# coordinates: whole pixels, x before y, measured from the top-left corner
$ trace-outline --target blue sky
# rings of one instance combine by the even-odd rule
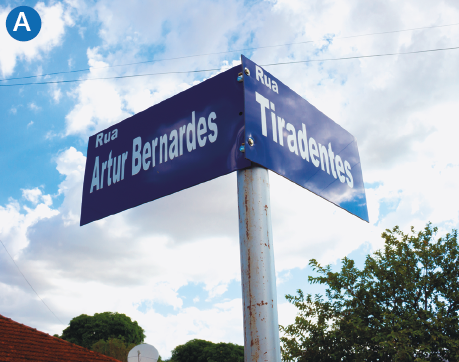
[[[51,334],[61,333],[73,316],[113,310],[130,316],[146,330],[147,342],[156,346],[165,358],[175,346],[194,338],[243,344],[239,249],[235,173],[79,228],[82,183],[88,137],[217,73],[172,75],[114,80],[84,81],[88,78],[211,68],[225,69],[239,63],[239,52],[109,68],[105,66],[288,43],[313,42],[287,46],[256,49],[243,53],[259,64],[410,51],[458,46],[459,25],[342,39],[346,36],[459,23],[459,6],[455,0],[427,1],[357,1],[184,1],[171,2],[69,0],[65,1],[1,1],[0,20],[3,24],[10,10],[22,4],[36,8],[44,22],[39,36],[27,43],[16,42],[0,25],[0,79],[90,68],[91,71],[33,78],[29,81],[81,79],[79,83],[0,87],[0,238],[28,279],[62,323],[47,310],[20,275],[6,252],[0,248],[0,314]],[[339,260],[347,255],[362,265],[366,254],[382,246],[380,232],[394,226],[421,228],[431,220],[443,233],[459,226],[457,181],[459,177],[458,111],[459,77],[457,70],[459,50],[432,53],[278,66],[267,69],[357,138],[366,188],[370,225],[270,172],[273,227],[279,303],[279,323],[291,324],[297,311],[283,298],[300,288],[309,293],[323,292],[323,288],[307,284],[309,258],[339,269]]]

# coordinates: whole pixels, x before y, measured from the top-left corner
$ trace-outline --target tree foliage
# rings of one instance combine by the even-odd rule
[[[97,313],[93,316],[83,314],[72,319],[69,326],[64,330],[61,338],[89,349],[97,342],[101,340],[107,341],[111,338],[121,339],[128,345],[132,344],[137,345],[143,342],[145,338],[144,330],[140,327],[136,321],[133,322],[130,318],[124,314],[107,312]]]
[[[206,347],[203,352],[202,357],[200,361],[207,362],[244,362],[244,347],[242,346],[230,343],[218,343],[211,346]]]
[[[177,346],[172,352],[171,362],[244,362],[244,348],[245,347],[230,343],[221,343],[215,344],[208,341],[198,339],[194,339],[182,345]]]
[[[96,352],[98,352],[110,357],[114,357],[122,362],[128,362],[127,358],[130,350],[138,344],[133,343],[129,344],[129,345],[125,343],[124,339],[120,338],[108,338],[108,340],[101,340],[93,344],[91,349]]]
[[[284,335],[281,339],[283,360],[288,361],[430,361],[459,361],[459,254],[456,230],[434,241],[437,230],[429,222],[423,231],[416,233],[412,227],[410,234],[404,234],[397,226],[382,233],[385,244],[383,249],[367,256],[363,270],[356,268],[353,260],[343,258],[341,272],[332,272],[330,265],[322,266],[314,259],[309,262],[319,276],[309,278],[309,282],[327,285],[325,297],[306,295],[299,289],[297,296],[285,296],[299,311],[294,324],[280,328]]]

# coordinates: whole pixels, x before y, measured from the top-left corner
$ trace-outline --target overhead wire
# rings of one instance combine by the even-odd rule
[[[64,71],[19,77],[0,79],[0,82],[4,81],[26,79],[48,76],[55,75],[66,74],[90,71],[90,70],[103,69],[126,66],[137,65],[165,61],[176,60],[213,55],[220,55],[243,51],[262,49],[277,47],[287,46],[311,43],[319,41],[328,41],[361,37],[405,32],[418,30],[438,28],[454,26],[459,25],[459,23],[450,24],[431,26],[421,27],[379,32],[338,37],[326,37],[319,39],[300,42],[288,43],[283,44],[262,46],[258,47],[244,48],[225,51],[197,54],[170,58],[154,59],[145,61],[106,66],[100,67],[93,67],[76,70]]]
[[[267,64],[261,66],[271,66],[280,65],[293,64],[311,62],[327,61],[346,60],[355,59],[368,58],[388,56],[401,55],[415,54],[432,52],[452,50],[456,50],[459,49],[459,45],[458,47],[441,48],[422,50],[405,52],[389,53],[382,54],[366,55],[356,56],[337,58],[332,58],[316,59],[300,61],[282,62]]]
[[[50,308],[38,294],[22,272],[14,260],[11,255],[8,251],[1,239],[0,242],[3,246],[5,250],[9,256],[20,273],[26,281],[31,288],[42,302],[47,308],[61,324],[64,324]]]
[[[119,79],[161,75],[197,73],[221,70],[221,68],[210,68],[210,69],[183,71],[177,71],[153,73],[139,74],[119,76],[78,79],[39,82],[8,84],[0,84],[0,87],[27,86],[28,85],[42,85],[49,84],[68,83],[98,80],[102,80]],[[380,57],[388,56],[401,55],[415,54],[433,52],[453,50],[459,49],[459,45],[458,47],[441,48],[404,52],[390,53],[367,55],[356,56],[336,58],[312,59],[307,60],[261,64],[260,65],[265,67],[270,66],[294,64],[314,62],[333,61]]]

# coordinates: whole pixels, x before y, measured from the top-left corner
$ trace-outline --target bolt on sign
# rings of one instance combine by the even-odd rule
[[[108,128],[89,138],[84,182],[80,226],[89,223],[210,180],[237,170],[251,167],[252,162],[269,169],[368,222],[367,207],[359,155],[355,138],[349,133],[261,67],[241,55],[242,64],[232,68]]]

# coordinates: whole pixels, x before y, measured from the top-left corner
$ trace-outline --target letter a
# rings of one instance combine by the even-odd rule
[[[13,31],[17,31],[17,30],[19,26],[25,26],[27,31],[31,31],[31,30],[25,15],[24,12],[20,12],[14,28]],[[21,18],[23,21],[23,23],[21,23]]]
[[[95,160],[95,161],[92,180],[90,189],[90,193],[94,192],[93,191],[93,188],[96,187],[96,190],[99,190],[99,156],[97,156]]]

